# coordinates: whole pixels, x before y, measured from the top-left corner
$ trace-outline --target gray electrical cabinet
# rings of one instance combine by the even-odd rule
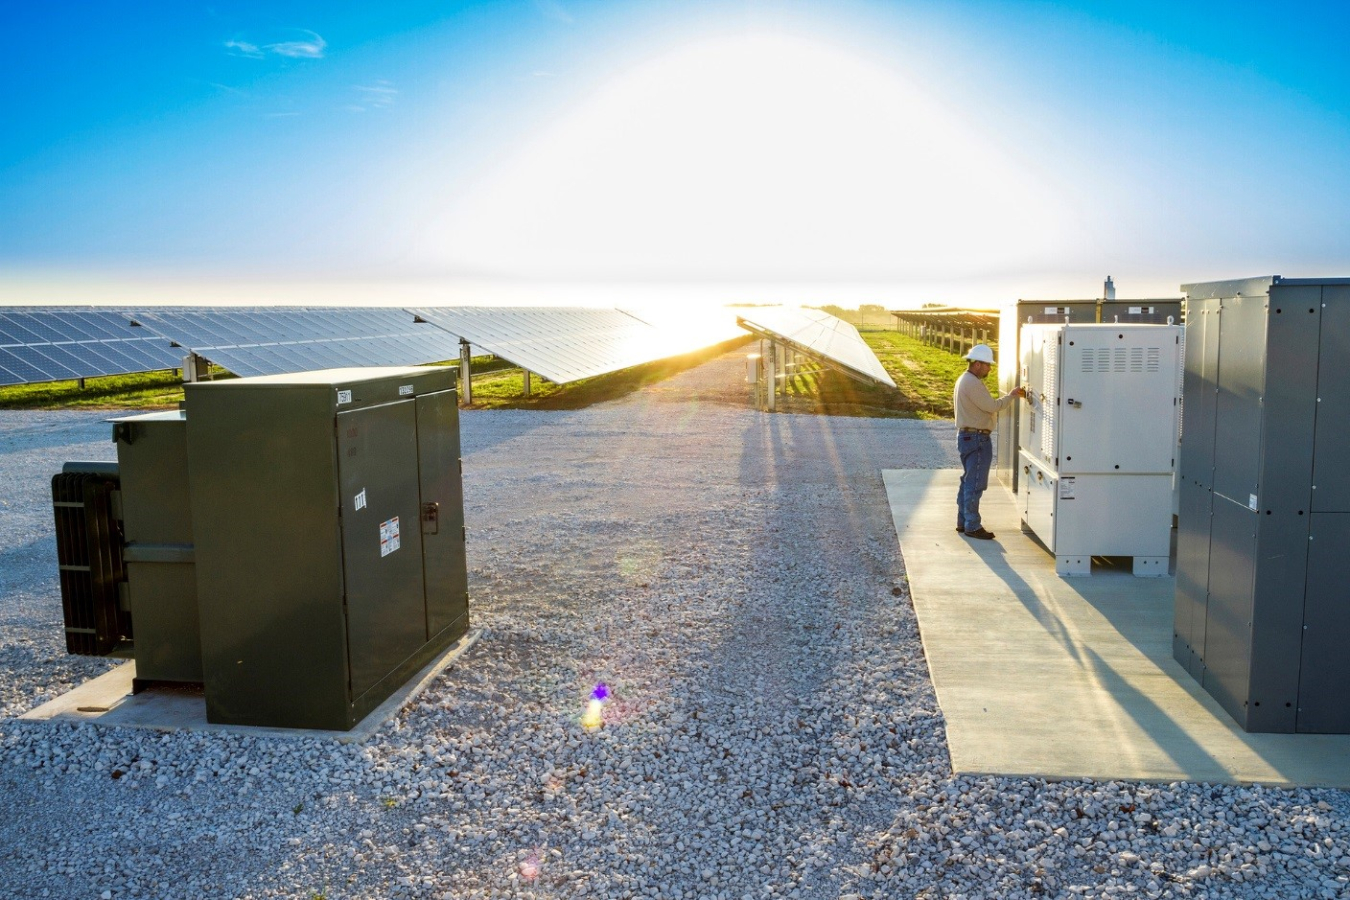
[[[187,422],[183,411],[172,411],[128,416],[112,420],[121,484],[126,593],[135,626],[133,652],[136,663],[136,690],[153,683],[201,683],[202,671],[190,498],[188,485]]]
[[[1098,322],[1108,324],[1182,324],[1182,303],[1179,297],[1175,299],[1148,299],[1102,300],[1097,303]]]
[[[468,610],[457,404],[451,368],[418,367],[334,370],[186,384],[187,446],[203,674],[209,722],[347,730],[468,630]]]
[[[1350,346],[1350,279],[1290,279],[1275,277],[1185,285],[1184,419],[1179,458],[1179,500],[1173,655],[1246,731],[1350,733],[1350,653],[1350,607],[1342,575],[1350,533],[1350,399],[1339,376]]]

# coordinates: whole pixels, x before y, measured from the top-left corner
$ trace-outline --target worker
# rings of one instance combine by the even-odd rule
[[[958,509],[956,531],[969,538],[985,540],[993,539],[995,535],[983,527],[980,512],[980,499],[987,486],[993,452],[992,435],[998,412],[1026,393],[1020,385],[1005,396],[995,399],[983,382],[993,368],[994,358],[991,348],[982,343],[974,345],[964,357],[969,361],[967,370],[956,381],[953,398],[956,421],[958,446],[963,468],[957,499]]]

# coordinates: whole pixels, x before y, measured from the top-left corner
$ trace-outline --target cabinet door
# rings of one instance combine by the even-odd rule
[[[426,644],[427,635],[421,543],[419,539],[419,496],[415,408],[412,400],[344,412],[337,417],[340,480],[342,493],[342,532],[348,650],[352,701],[361,696]]]
[[[429,639],[453,626],[457,636],[467,630],[468,620],[467,580],[459,435],[456,391],[445,391],[418,397],[416,401],[417,414],[420,493],[423,506],[422,540],[425,572],[425,596]]]

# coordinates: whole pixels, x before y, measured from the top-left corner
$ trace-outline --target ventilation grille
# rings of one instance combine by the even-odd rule
[[[120,607],[118,584],[126,579],[123,566],[121,524],[113,513],[112,494],[120,486],[117,478],[92,473],[69,472],[53,476],[52,486],[58,563],[67,648],[69,654],[99,656],[107,654],[123,639],[131,637],[130,613]]]
[[[1118,347],[1116,348],[1084,348],[1081,357],[1081,372],[1085,374],[1130,373],[1159,372],[1162,349],[1134,347],[1130,348]]]
[[[1057,398],[1057,355],[1047,343],[1046,350],[1042,356],[1042,382],[1043,402],[1037,405],[1038,410],[1042,415],[1040,438],[1042,460],[1053,460],[1055,456],[1055,438]]]

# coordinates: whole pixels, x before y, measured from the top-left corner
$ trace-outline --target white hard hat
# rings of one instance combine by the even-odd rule
[[[964,358],[968,360],[993,364],[995,361],[993,353],[991,349],[988,345],[982,343],[974,345]]]

